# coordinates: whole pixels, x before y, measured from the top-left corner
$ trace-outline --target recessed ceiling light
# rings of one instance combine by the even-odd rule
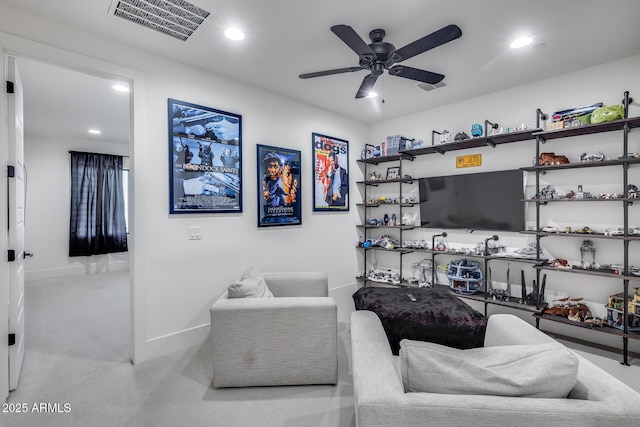
[[[377,92],[371,91],[367,94],[367,98],[374,98],[378,96]]]
[[[240,29],[236,28],[227,28],[224,33],[226,37],[232,40],[243,40],[245,37],[245,35]]]
[[[97,129],[90,129],[87,131],[91,134],[93,134],[97,135],[101,134],[101,131]]]
[[[124,84],[117,84],[112,86],[112,87],[115,91],[124,92],[129,92],[130,90],[128,86]]]
[[[530,37],[522,37],[515,39],[510,45],[511,48],[520,48],[524,47],[528,45],[532,42],[532,38]]]

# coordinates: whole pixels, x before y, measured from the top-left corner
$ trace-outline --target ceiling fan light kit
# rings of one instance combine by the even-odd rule
[[[356,94],[355,98],[365,98],[373,88],[379,76],[383,74],[385,69],[388,70],[389,75],[406,78],[430,85],[437,85],[444,79],[444,75],[403,65],[397,65],[398,63],[458,38],[463,34],[458,25],[450,24],[397,50],[394,45],[383,41],[386,34],[383,29],[374,29],[369,34],[371,44],[367,44],[349,25],[336,25],[331,27],[331,31],[353,50],[359,56],[359,66],[342,68],[302,74],[298,77],[305,79],[364,70],[369,70],[370,74],[364,78]]]

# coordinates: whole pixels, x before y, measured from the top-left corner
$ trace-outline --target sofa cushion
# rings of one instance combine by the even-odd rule
[[[578,371],[578,361],[575,355],[560,343],[487,347],[462,350],[428,342],[416,341],[404,339],[401,343],[400,353],[401,373],[405,391],[451,394],[511,396],[519,397],[560,398],[566,397],[576,384]]]
[[[235,282],[228,287],[228,294],[229,298],[256,298],[273,297],[273,295],[266,283],[261,272],[256,267],[251,267],[245,271],[241,279]]]

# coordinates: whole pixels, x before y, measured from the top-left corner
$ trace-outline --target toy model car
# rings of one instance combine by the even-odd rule
[[[597,234],[597,232],[587,226],[585,226],[575,231],[575,233],[582,234]]]
[[[546,226],[542,228],[542,231],[545,232],[554,233],[558,233],[559,231],[557,227],[551,226]]]
[[[620,236],[624,235],[624,228],[619,228],[615,229],[606,229],[604,233],[605,235],[612,236]],[[628,235],[639,235],[640,233],[640,228],[634,227],[632,227],[628,229]]]

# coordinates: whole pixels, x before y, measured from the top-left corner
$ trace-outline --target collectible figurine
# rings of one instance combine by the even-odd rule
[[[605,155],[600,151],[599,150],[599,154],[591,154],[583,153],[580,157],[580,161],[585,162],[598,161],[602,161],[605,159]]]
[[[440,134],[440,143],[442,144],[451,142],[451,135],[449,131],[445,130]]]
[[[472,137],[482,137],[483,135],[483,130],[481,125],[476,123],[471,126],[471,133]]]

